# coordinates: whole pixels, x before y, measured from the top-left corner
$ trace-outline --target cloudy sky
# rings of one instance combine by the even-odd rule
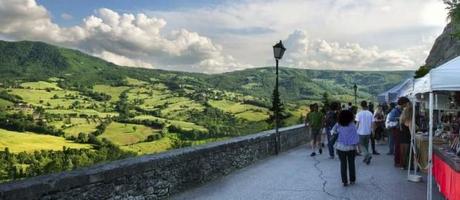
[[[0,0],[0,40],[26,40],[43,41],[61,46],[77,49],[120,65],[210,73],[217,73],[255,67],[270,66],[274,63],[271,46],[282,39],[288,49],[280,64],[289,67],[319,69],[373,70],[394,70],[415,69],[422,65],[436,37],[447,23],[445,7],[440,0],[227,0],[96,0]]]

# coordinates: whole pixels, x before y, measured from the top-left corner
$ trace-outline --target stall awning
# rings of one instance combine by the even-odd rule
[[[460,56],[459,56],[432,70],[428,74],[421,78],[415,80],[414,91],[411,93],[415,94],[426,93],[432,91],[460,91]]]
[[[408,79],[405,80],[387,91],[382,93],[378,95],[377,100],[378,98],[379,103],[385,103],[396,102],[399,97],[404,96],[404,95],[408,89],[412,89],[412,78]]]

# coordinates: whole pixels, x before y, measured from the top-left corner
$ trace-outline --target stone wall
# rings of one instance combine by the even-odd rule
[[[0,185],[0,199],[95,199],[167,199],[170,195],[185,190],[226,175],[238,169],[242,168],[262,159],[275,155],[275,134],[273,130],[200,146],[174,150],[159,154],[131,158],[98,165],[73,171],[36,177],[25,180]],[[307,142],[308,136],[303,125],[298,125],[280,129],[281,141],[281,151],[285,151]]]

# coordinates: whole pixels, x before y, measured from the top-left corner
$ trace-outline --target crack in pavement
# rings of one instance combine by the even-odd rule
[[[314,166],[317,171],[319,171],[319,173],[318,177],[323,181],[322,186],[322,191],[329,196],[335,199],[341,199],[350,200],[350,198],[346,197],[337,196],[327,191],[326,188],[327,182],[328,182],[324,176],[324,171],[317,166],[322,162],[315,157],[312,158],[316,161],[315,162]]]
[[[389,197],[389,195],[385,193],[385,191],[375,182],[376,180],[374,176],[371,176],[369,180],[371,186],[372,186],[378,190],[380,194],[382,194],[388,197]],[[390,197],[389,199],[391,199]]]
[[[322,192],[321,190],[309,189],[290,189],[276,188],[274,189],[264,189],[267,191],[276,191],[291,192]]]

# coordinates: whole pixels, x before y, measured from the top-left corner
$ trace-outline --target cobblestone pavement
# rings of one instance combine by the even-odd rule
[[[235,172],[227,176],[177,195],[172,199],[183,200],[273,200],[278,199],[289,200],[306,199],[319,200],[323,199],[330,200],[342,199],[347,200],[421,200],[426,199],[426,182],[416,183],[408,182],[406,178],[407,172],[393,166],[392,156],[385,155],[387,148],[379,145],[378,149],[383,154],[374,156],[370,165],[363,164],[362,157],[357,157],[356,161],[357,167],[357,181],[355,185],[345,187],[341,185],[339,162],[337,158],[333,160],[328,158],[327,151],[321,155],[314,157],[308,155],[312,152],[305,145],[277,156],[272,157]],[[440,199],[439,194],[435,193],[435,199]]]

